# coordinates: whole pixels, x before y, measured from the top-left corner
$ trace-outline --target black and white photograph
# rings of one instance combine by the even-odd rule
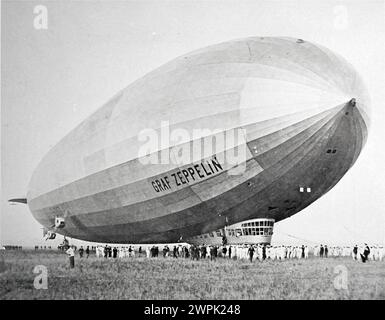
[[[141,301],[136,310],[146,318],[159,316],[178,317],[222,315],[246,316],[245,302],[267,300],[385,300],[385,0],[242,0],[49,0],[1,0],[1,164],[0,277],[0,300],[126,300]]]

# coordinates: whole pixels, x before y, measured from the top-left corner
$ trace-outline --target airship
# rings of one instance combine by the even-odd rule
[[[82,240],[107,243],[175,243],[227,228],[236,233],[237,229],[227,227],[256,219],[279,222],[299,212],[330,191],[354,164],[368,137],[370,99],[362,80],[350,63],[325,47],[301,39],[282,37],[249,37],[212,45],[181,56],[163,65],[124,88],[68,134],[44,156],[32,176],[25,201],[36,220],[51,232]]]

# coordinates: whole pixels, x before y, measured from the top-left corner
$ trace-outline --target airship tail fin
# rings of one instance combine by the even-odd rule
[[[25,198],[17,198],[13,199],[9,199],[8,202],[13,203],[20,203],[27,204],[27,199]]]

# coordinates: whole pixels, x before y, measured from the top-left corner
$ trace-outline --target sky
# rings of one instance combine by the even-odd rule
[[[367,143],[356,163],[330,192],[296,215],[276,224],[272,243],[325,243],[332,244],[385,243],[385,113],[384,109],[385,93],[385,1],[346,1],[173,1],[1,1],[1,200],[0,243],[28,246],[37,245],[57,245],[63,238],[47,243],[42,238],[42,228],[25,205],[10,205],[6,200],[17,197],[25,197],[32,173],[43,156],[66,134],[121,89],[157,67],[181,55],[206,46],[233,39],[254,36],[287,36],[299,38],[320,44],[345,57],[362,76],[372,100],[371,125]],[[34,10],[40,4],[47,8],[47,29],[39,28]]]

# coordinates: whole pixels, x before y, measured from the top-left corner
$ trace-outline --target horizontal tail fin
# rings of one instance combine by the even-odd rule
[[[13,199],[9,199],[8,202],[13,203],[20,203],[27,204],[27,199],[25,198],[17,198]]]

